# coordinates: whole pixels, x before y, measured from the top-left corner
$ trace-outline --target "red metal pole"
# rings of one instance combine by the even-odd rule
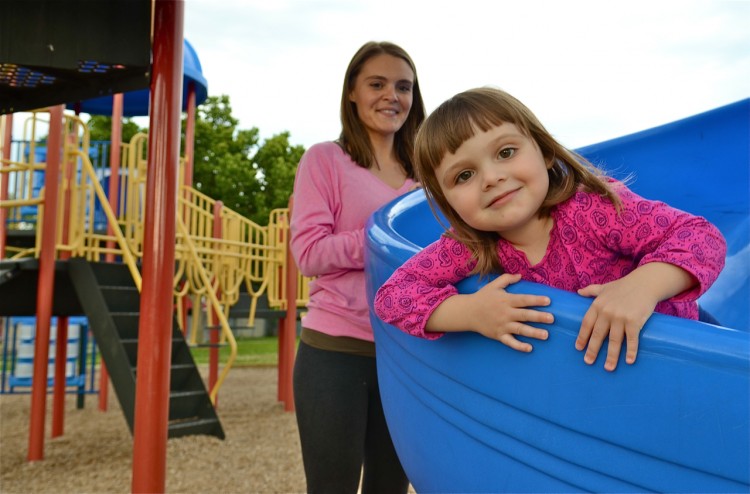
[[[292,255],[289,240],[290,235],[287,235],[286,278],[287,290],[286,299],[286,314],[284,319],[283,336],[279,342],[280,347],[279,352],[279,380],[285,382],[281,392],[285,411],[295,411],[293,392],[293,370],[295,355],[296,331],[297,327],[296,316],[297,283],[298,271]],[[290,217],[294,199],[290,197],[289,204],[289,215]]]
[[[118,206],[119,202],[119,172],[121,156],[122,126],[122,121],[124,101],[124,94],[118,93],[113,96],[112,120],[110,142],[110,155],[109,159],[110,171],[108,194],[109,204],[115,214],[119,216]],[[100,411],[107,411],[108,407],[108,399],[109,383],[108,372],[104,361],[100,362],[99,392],[98,407]],[[106,262],[115,262],[115,257],[113,253],[108,252],[105,257]],[[107,237],[113,236],[113,225],[107,224]],[[107,249],[114,249],[114,241],[107,241]]]
[[[277,374],[278,372],[277,383],[277,401],[284,402],[286,394],[286,380],[284,376],[284,364],[285,358],[283,349],[285,348],[284,342],[285,340],[285,323],[286,317],[280,317],[277,324],[278,344],[277,355],[278,363]]]
[[[193,186],[194,153],[196,102],[196,91],[194,81],[189,81],[187,92],[187,112],[184,144],[185,148],[183,153],[185,161],[184,167],[183,185],[189,188]],[[190,189],[187,189],[178,191],[178,195],[188,202],[192,201],[192,194]],[[181,212],[184,223],[189,224],[191,211],[186,205]],[[182,327],[185,328],[183,332],[187,334],[187,308],[185,303],[183,303],[183,323]]]
[[[219,319],[215,309],[212,305],[211,316],[211,324],[213,328],[210,332],[209,340],[210,344],[209,353],[209,374],[208,387],[212,391],[218,380],[218,373],[219,351],[218,347],[219,339],[219,330],[216,329],[219,323]],[[222,235],[221,212],[223,205],[221,201],[216,201],[214,206],[213,223],[213,238],[220,239]],[[218,403],[218,394],[214,405],[215,407]],[[222,295],[218,291],[217,296]]]
[[[36,324],[34,368],[32,382],[28,461],[35,461],[43,459],[45,417],[46,410],[47,368],[49,356],[50,326],[54,288],[55,250],[55,240],[60,160],[60,152],[62,144],[62,132],[63,106],[50,107],[50,121],[47,145],[47,161],[45,175],[44,207],[42,222],[42,234],[39,263],[39,278],[37,290],[36,313]]]
[[[187,95],[187,114],[185,136],[185,168],[184,185],[192,187],[193,183],[194,161],[195,117],[196,119],[196,90],[194,81],[189,81]]]
[[[286,332],[284,330],[286,322],[286,317],[281,317],[278,321],[277,329],[278,339],[278,347],[277,351],[278,355],[277,400],[281,402],[285,401],[287,383],[284,377],[285,368],[284,367],[285,357],[284,353]],[[277,232],[276,245],[281,245],[282,243],[288,247],[288,244],[286,240],[289,230],[284,231],[278,228]],[[283,289],[285,283],[278,283],[276,295],[280,301],[287,296]],[[277,266],[277,275],[281,280],[281,276],[285,276],[286,271],[284,266]]]
[[[5,120],[5,132],[3,136],[3,154],[2,159],[10,160],[10,146],[13,140],[13,113],[4,116]],[[0,208],[0,259],[5,259],[5,244],[7,240],[7,230],[5,224],[8,220],[8,210],[4,208]],[[0,173],[0,201],[5,201],[8,197],[8,175],[5,173]]]
[[[1,157],[10,161],[11,157],[13,114],[8,114],[3,117],[5,120],[5,126],[3,140],[3,152]],[[4,259],[7,239],[7,218],[8,214],[6,208],[0,208],[0,260]],[[9,183],[9,179],[8,175],[4,173],[0,173],[0,201],[7,200],[8,196]],[[4,327],[5,329],[4,319],[0,316],[0,338],[5,342]]]
[[[5,126],[3,140],[3,154],[2,159],[11,160],[12,129],[13,123],[13,114],[8,114],[4,116],[5,120]],[[7,231],[6,227],[7,217],[7,209],[0,207],[0,260],[5,258],[5,253],[7,238]],[[8,175],[4,173],[0,173],[0,201],[7,200],[8,196],[9,179]],[[2,334],[1,329],[0,334]]]
[[[59,316],[57,320],[53,401],[51,438],[55,438],[63,435],[64,429],[65,397],[65,391],[68,333],[68,316]],[[63,167],[63,174],[66,186],[63,187],[64,193],[62,221],[63,221],[62,239],[63,243],[68,244],[69,240],[71,199],[71,186],[73,182],[74,170],[77,159],[64,156]],[[66,147],[77,145],[77,135],[75,129],[71,134],[66,136],[67,142]],[[69,259],[70,255],[69,251],[65,250],[60,252],[59,259]]]
[[[55,438],[63,435],[64,431],[65,395],[66,368],[67,358],[68,324],[68,317],[57,317],[56,334],[55,365],[53,391],[53,403],[52,418],[51,437]]]
[[[149,164],[147,174],[145,214],[142,297],[141,296],[134,425],[132,493],[163,493],[165,489],[169,402],[169,375],[171,355],[171,338],[173,318],[172,283],[174,272],[176,229],[177,178],[179,158],[182,81],[184,2],[179,0],[156,0],[154,4],[153,35],[153,53],[149,133]]]

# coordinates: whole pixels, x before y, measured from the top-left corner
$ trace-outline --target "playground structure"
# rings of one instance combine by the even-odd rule
[[[267,307],[279,311],[286,310],[285,261],[288,230],[288,208],[273,209],[265,226],[258,225],[185,183],[185,160],[181,158],[178,179],[181,185],[178,205],[180,229],[188,235],[178,234],[173,288],[181,329],[189,335],[191,344],[198,344],[200,317],[189,318],[193,326],[188,328],[184,307],[200,307],[210,288],[216,295],[219,307],[225,318],[242,293],[249,295],[250,305],[247,315],[247,326],[253,326],[256,306],[260,297],[267,297]],[[59,224],[66,226],[57,230],[56,249],[60,257],[81,257],[98,263],[112,256],[122,262],[139,264],[143,254],[143,244],[148,136],[142,133],[134,136],[129,143],[120,143],[121,157],[115,195],[118,199],[114,209],[110,206],[108,187],[113,178],[109,167],[95,168],[89,156],[88,130],[82,120],[74,115],[65,115],[65,132],[72,136],[69,129],[78,129],[78,140],[69,139],[63,149],[64,163],[73,169],[61,172],[62,187],[69,192],[58,200]],[[38,159],[47,149],[40,145],[48,130],[48,111],[34,111],[22,126],[30,132],[17,144],[16,159],[4,160],[3,172],[9,185],[8,198],[2,203],[5,209],[6,259],[17,260],[39,257],[41,248],[40,218],[43,213],[43,180],[46,164]],[[298,276],[296,306],[303,307],[306,300],[307,279]],[[113,218],[116,222],[111,231],[106,227]],[[204,283],[203,274],[207,275],[211,283]],[[128,265],[132,272],[139,268]]]
[[[746,308],[750,295],[750,103],[748,99],[672,123],[580,149],[583,156],[603,165],[619,179],[634,173],[631,189],[645,197],[663,200],[679,208],[705,217],[718,226],[727,240],[728,250],[725,271],[699,302],[727,328],[658,314],[652,315],[641,334],[638,359],[633,366],[625,364],[623,354],[614,374],[603,370],[601,355],[594,366],[587,366],[573,344],[591,299],[527,281],[510,286],[507,291],[550,296],[552,303],[547,309],[556,316],[547,341],[534,343],[534,351],[525,355],[475,333],[449,333],[434,342],[413,337],[372,316],[378,355],[378,371],[385,412],[399,457],[417,492],[747,492],[750,487],[750,319]],[[370,302],[376,290],[400,264],[443,233],[422,191],[414,191],[376,212],[367,228],[366,269]],[[483,284],[475,276],[458,284],[459,293],[472,293]]]
[[[286,240],[288,233],[288,209],[272,210],[267,226],[258,225],[189,186],[181,185],[178,203],[178,221],[173,289],[176,305],[176,323],[192,345],[202,344],[198,337],[205,329],[199,325],[205,320],[212,321],[208,329],[213,347],[228,343],[232,352],[218,375],[216,355],[212,355],[209,383],[211,400],[215,402],[218,390],[236,356],[234,333],[228,322],[230,310],[243,293],[250,299],[246,326],[253,327],[258,299],[263,296],[270,310],[286,311]],[[113,210],[105,187],[114,179],[110,168],[94,168],[89,156],[88,130],[82,120],[74,115],[66,115],[62,131],[65,136],[62,155],[61,187],[68,192],[58,196],[58,226],[55,243],[57,259],[81,258],[93,263],[117,260],[125,264],[137,287],[140,282],[140,268],[143,246],[148,135],[139,134],[119,146],[122,152],[115,195],[118,199]],[[17,144],[16,159],[4,160],[2,170],[9,188],[4,206],[6,219],[3,234],[7,239],[4,268],[6,290],[16,290],[11,278],[21,273],[31,260],[39,257],[41,249],[41,222],[36,220],[43,215],[43,181],[46,164],[38,158],[47,155],[42,143],[49,130],[49,112],[36,110],[23,124],[25,135]],[[32,295],[21,301],[22,294],[4,297],[4,314],[33,315]],[[296,300],[295,308],[304,306],[307,292],[307,280],[298,275],[296,290],[302,296]],[[178,182],[185,185],[185,160],[181,158]],[[193,317],[187,318],[186,305],[194,308]],[[199,311],[206,306],[206,317],[201,317]],[[77,305],[61,299],[69,308]],[[72,312],[87,312],[84,308]],[[113,226],[107,229],[108,219]]]
[[[123,410],[133,435],[133,491],[138,492],[163,492],[167,437],[194,433],[224,436],[214,409],[216,392],[231,364],[234,352],[218,376],[215,348],[211,350],[210,396],[194,364],[180,324],[181,302],[190,297],[204,300],[220,332],[211,331],[213,345],[223,339],[236,351],[226,314],[243,282],[254,303],[263,291],[283,311],[285,299],[273,297],[287,289],[286,299],[305,293],[293,268],[284,273],[287,211],[274,212],[269,226],[259,227],[191,188],[193,128],[197,89],[189,80],[183,88],[183,1],[111,0],[106,2],[42,1],[28,9],[15,2],[0,3],[0,30],[15,33],[0,49],[0,111],[4,116],[0,208],[0,253],[12,252],[13,259],[0,260],[0,316],[35,315],[37,324],[32,388],[28,461],[42,460],[51,316],[58,317],[53,406],[53,437],[62,433],[65,353],[68,317],[86,315]],[[113,136],[111,156],[120,160],[118,124],[123,113],[123,93],[147,89],[151,133],[122,145],[123,173],[112,167],[108,194],[101,185],[102,174],[89,161],[87,128],[78,117],[64,114],[64,105],[72,104],[78,111],[88,99],[105,97],[112,98]],[[279,399],[291,411],[291,378],[297,310],[294,303],[287,304],[279,344]],[[9,156],[13,113],[32,110],[30,147],[40,142],[36,126],[47,126],[45,163],[37,162],[35,152],[14,160]],[[11,246],[5,233],[29,227],[20,211],[38,210],[32,246]],[[188,112],[183,167],[179,150],[180,108]],[[44,172],[44,187],[33,193],[34,173]],[[107,218],[105,230],[93,216],[98,210]],[[44,35],[44,43],[33,37]],[[8,194],[12,182],[14,197]]]

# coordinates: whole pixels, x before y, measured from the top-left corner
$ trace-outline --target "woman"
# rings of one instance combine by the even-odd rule
[[[368,42],[359,49],[350,62],[345,75],[341,104],[342,133],[337,141],[319,143],[311,147],[301,159],[296,175],[291,223],[291,249],[299,269],[304,275],[313,277],[294,370],[294,398],[308,489],[310,493],[356,493],[361,480],[363,494],[377,492],[392,493],[407,492],[408,482],[394,449],[385,421],[378,387],[373,337],[366,298],[363,255],[365,222],[375,210],[415,187],[412,161],[414,138],[425,113],[414,64],[408,54],[399,46],[386,42]]]

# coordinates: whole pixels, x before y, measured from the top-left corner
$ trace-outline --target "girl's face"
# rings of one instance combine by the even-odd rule
[[[477,230],[496,232],[510,242],[520,244],[533,240],[545,226],[546,220],[538,217],[538,212],[548,192],[549,186],[548,170],[541,151],[534,140],[522,134],[514,124],[504,123],[485,132],[480,131],[461,145],[454,154],[446,154],[436,169],[436,178],[449,204],[468,225]]]
[[[385,54],[381,54],[373,57],[364,63],[360,72],[357,77],[353,88],[349,95],[349,99],[356,105],[358,115],[372,139],[374,135],[385,136],[395,134],[401,127],[407,118],[412,105],[413,97],[414,73],[406,61],[400,58]]]

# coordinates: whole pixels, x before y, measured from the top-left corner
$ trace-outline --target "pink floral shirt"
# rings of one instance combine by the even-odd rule
[[[652,262],[664,262],[679,266],[694,276],[698,283],[694,288],[657,304],[656,312],[692,319],[698,319],[697,298],[711,286],[723,268],[726,254],[726,243],[718,229],[706,220],[671,207],[661,202],[641,198],[621,184],[616,184],[622,203],[620,214],[606,197],[581,191],[552,210],[553,225],[546,253],[538,264],[530,265],[525,255],[503,239],[498,240],[497,251],[501,264],[507,273],[520,273],[523,279],[573,292],[591,284],[604,284],[623,277],[639,266]],[[433,310],[447,298],[457,293],[455,284],[468,276],[476,264],[469,250],[461,243],[446,236],[442,237],[415,255],[396,271],[377,292],[374,302],[375,311],[382,320],[410,334],[430,339],[438,338],[441,333],[425,332],[425,325]]]

